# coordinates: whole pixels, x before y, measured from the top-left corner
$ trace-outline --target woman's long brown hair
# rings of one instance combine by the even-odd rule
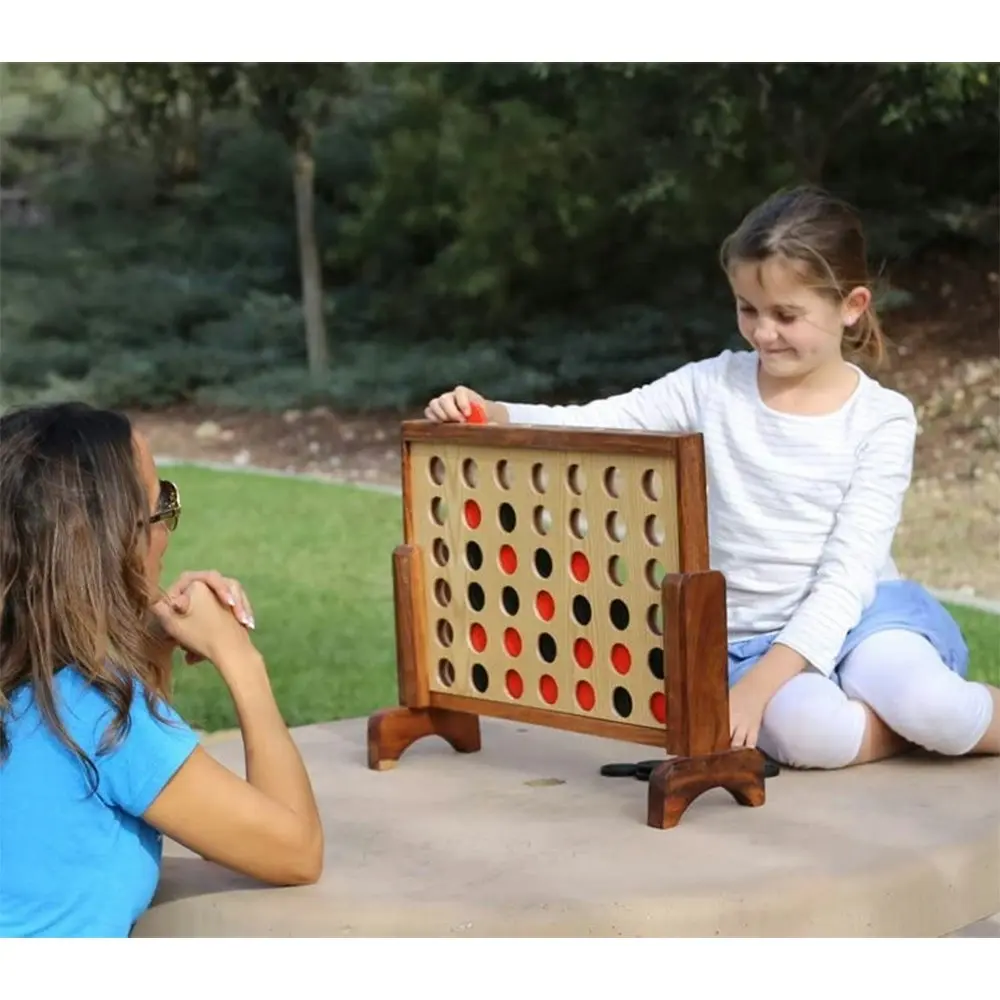
[[[71,667],[110,701],[114,715],[98,747],[98,755],[110,751],[126,735],[137,682],[142,685],[149,709],[155,713],[157,700],[168,697],[168,672],[153,659],[154,641],[148,612],[156,590],[146,579],[143,555],[149,540],[149,501],[139,474],[130,421],[121,414],[74,403],[14,410],[0,418],[0,766],[13,749],[8,724],[14,692],[27,684],[47,725],[84,765],[93,791],[98,781],[93,762],[69,734],[60,717],[55,688],[56,672]]]

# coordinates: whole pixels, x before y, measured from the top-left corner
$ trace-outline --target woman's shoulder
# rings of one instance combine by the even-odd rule
[[[96,683],[85,675],[74,663],[55,671],[51,685],[53,707],[68,736],[88,755],[94,754],[102,742],[108,726],[114,721],[120,706],[127,705],[129,728],[138,722],[140,730],[157,715],[170,724],[183,723],[171,707],[150,693],[138,678],[122,675],[115,678],[114,685]],[[34,730],[34,723],[44,721],[39,699],[31,685],[24,685],[12,694],[10,720],[13,732]]]

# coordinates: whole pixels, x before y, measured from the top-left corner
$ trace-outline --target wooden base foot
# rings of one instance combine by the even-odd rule
[[[434,735],[444,738],[457,752],[466,753],[478,752],[481,748],[479,716],[442,709],[396,707],[377,712],[369,718],[367,734],[368,748],[368,765],[370,769],[385,770],[393,767],[405,751],[419,739]]]
[[[691,803],[701,794],[716,787],[724,787],[740,805],[757,807],[765,803],[764,756],[754,748],[738,748],[702,756],[673,758],[657,766],[651,773],[648,796],[648,826],[663,829],[675,827]]]

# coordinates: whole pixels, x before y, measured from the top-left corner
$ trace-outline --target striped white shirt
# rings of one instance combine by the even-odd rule
[[[911,474],[916,432],[914,407],[903,395],[885,388],[859,370],[859,384],[849,400],[836,412],[815,416],[792,415],[769,409],[759,395],[756,352],[725,352],[714,358],[689,364],[653,382],[620,395],[580,405],[505,404],[512,423],[663,432],[700,432],[704,435],[707,471],[711,566],[724,574],[727,582],[729,642],[771,633],[825,674],[831,673],[845,638],[873,599],[877,582],[899,576],[890,554]]]

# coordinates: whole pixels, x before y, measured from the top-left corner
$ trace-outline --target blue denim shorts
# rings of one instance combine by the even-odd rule
[[[969,651],[959,626],[943,605],[918,583],[904,579],[881,582],[877,587],[875,599],[864,612],[859,622],[847,635],[830,678],[838,682],[837,668],[859,643],[876,632],[892,629],[916,632],[928,640],[951,670],[963,677],[967,675]],[[729,686],[733,685],[743,677],[771,647],[779,633],[774,632],[729,644]]]

